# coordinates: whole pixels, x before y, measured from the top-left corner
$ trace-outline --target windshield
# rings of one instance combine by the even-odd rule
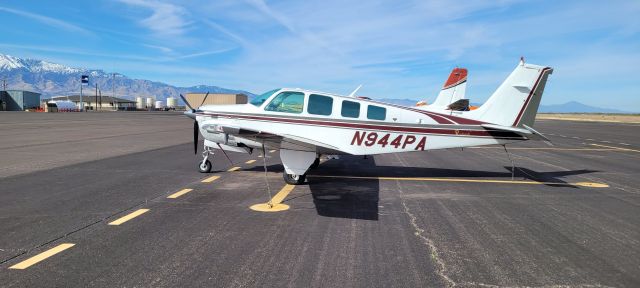
[[[274,93],[279,90],[281,89],[279,88],[264,93],[260,95],[253,99],[250,103],[251,104],[255,106],[260,106]]]

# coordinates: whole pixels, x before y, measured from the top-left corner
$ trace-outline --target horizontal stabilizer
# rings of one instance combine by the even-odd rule
[[[543,135],[532,128],[528,126],[524,125],[524,128],[509,126],[504,126],[492,124],[482,124],[481,126],[488,129],[496,130],[515,133],[532,140],[544,141],[550,143],[551,141]]]

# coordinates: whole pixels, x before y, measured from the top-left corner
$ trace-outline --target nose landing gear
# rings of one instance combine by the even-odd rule
[[[202,173],[208,173],[210,172],[212,168],[212,164],[208,159],[210,155],[213,156],[214,154],[213,149],[207,146],[204,146],[204,151],[202,152],[203,160],[199,163],[198,168],[199,172]]]

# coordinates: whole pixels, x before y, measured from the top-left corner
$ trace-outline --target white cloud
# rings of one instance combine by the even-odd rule
[[[56,28],[60,28],[72,32],[78,32],[87,35],[94,35],[92,32],[86,29],[68,22],[54,18],[30,12],[15,9],[4,7],[0,7],[0,11],[9,13],[32,19],[44,24]]]
[[[151,11],[151,15],[138,21],[141,25],[152,31],[157,35],[164,36],[175,36],[182,35],[190,24],[190,22],[186,20],[188,18],[189,14],[187,10],[181,6],[170,3],[154,0],[119,0],[119,1],[128,5],[144,8]]]

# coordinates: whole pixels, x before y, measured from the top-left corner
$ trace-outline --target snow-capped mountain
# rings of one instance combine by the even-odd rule
[[[252,93],[240,90],[228,89],[215,86],[200,85],[191,87],[178,87],[163,83],[140,79],[132,79],[116,73],[115,80],[112,73],[107,73],[102,70],[75,68],[55,63],[33,59],[24,59],[0,53],[0,80],[7,79],[7,89],[13,89],[26,90],[41,93],[43,98],[54,96],[74,94],[78,93],[80,85],[80,75],[90,75],[90,87],[86,87],[88,96],[93,92],[96,82],[103,95],[111,95],[114,85],[116,89],[116,96],[131,99],[138,96],[152,96],[159,100],[163,100],[170,96],[176,97],[181,93],[193,92],[230,93],[243,93],[251,97],[255,96]]]

